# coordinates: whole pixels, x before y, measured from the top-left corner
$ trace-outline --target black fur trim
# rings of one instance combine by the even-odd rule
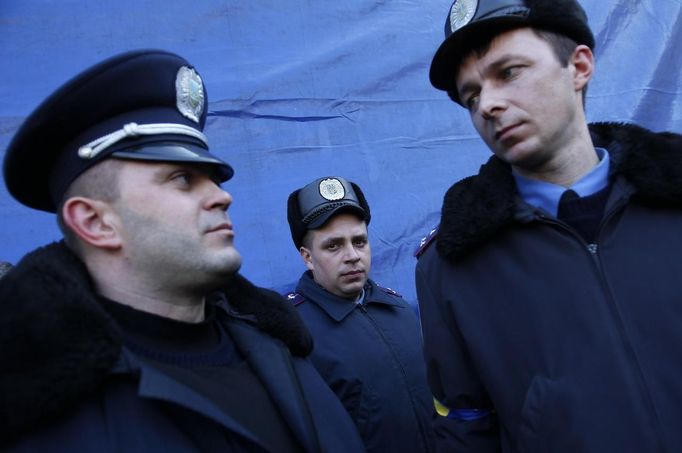
[[[369,225],[371,218],[371,213],[369,205],[366,199],[362,190],[358,185],[354,183],[349,181],[358,199],[359,204],[365,212],[365,221],[366,225]]]
[[[637,188],[637,192],[633,195],[633,199],[651,206],[666,206],[678,208],[682,208],[682,136],[678,134],[667,132],[656,133],[632,124],[595,123],[590,125],[590,129],[595,145],[614,150],[613,154],[618,173],[622,174]],[[620,153],[615,152],[620,148],[624,150]]]
[[[297,251],[301,248],[303,239],[308,230],[301,220],[302,216],[298,202],[298,195],[300,188],[289,195],[287,203],[287,209],[288,225],[289,223],[292,239]]]
[[[445,195],[436,247],[440,255],[451,261],[459,260],[503,230],[516,222],[516,207],[517,191],[510,167],[494,156],[482,166],[478,175],[469,177],[453,185]],[[671,132],[656,133],[635,125],[610,123],[597,123],[589,125],[595,147],[608,148],[612,164],[611,171],[612,176],[622,176],[636,188],[631,200],[652,206],[664,206],[682,209],[682,136]]]
[[[445,196],[442,211],[442,216],[437,238],[436,247],[441,255],[465,255],[478,245],[483,239],[491,237],[513,221],[514,215],[516,188],[509,166],[493,156],[487,163],[482,166],[478,175],[469,177],[454,185],[448,190]]]
[[[96,392],[120,358],[122,341],[119,327],[97,300],[84,264],[60,242],[43,247],[27,255],[0,280],[0,428],[0,446],[40,423],[61,414]],[[256,287],[241,276],[235,276],[224,290],[232,308],[240,314],[254,315],[259,329],[284,342],[295,356],[307,356],[312,350],[312,337],[296,312],[278,293]]]
[[[255,316],[259,329],[280,340],[285,343],[293,355],[303,357],[309,355],[313,348],[313,339],[304,323],[296,311],[279,293],[266,289],[257,287],[240,275],[235,275],[227,286],[221,290],[227,295],[229,305],[240,314],[249,314]]]
[[[36,423],[41,419],[51,417],[93,393],[103,381],[120,354],[120,336],[113,322],[95,300],[88,275],[82,263],[61,243],[54,243],[30,253],[0,281],[0,362],[2,366],[0,379],[0,441],[4,441]]]

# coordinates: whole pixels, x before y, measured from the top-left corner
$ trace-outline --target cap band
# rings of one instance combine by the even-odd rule
[[[208,148],[208,144],[206,136],[195,128],[180,124],[170,123],[166,123],[148,124],[140,125],[136,123],[128,123],[118,130],[94,140],[78,149],[78,156],[84,159],[91,159],[95,157],[104,150],[126,138],[147,135],[173,134],[190,136],[199,140]]]
[[[346,201],[340,201],[336,202],[331,202],[313,210],[300,220],[306,225],[311,223],[325,213],[336,209],[340,207],[347,206],[357,208],[355,209],[359,208],[359,205]]]

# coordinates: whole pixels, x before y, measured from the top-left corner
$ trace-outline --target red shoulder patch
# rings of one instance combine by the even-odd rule
[[[379,285],[376,286],[384,292],[391,295],[402,298],[402,297],[399,293],[392,289],[387,287],[383,287]]]
[[[285,296],[288,301],[294,306],[297,306],[305,302],[307,300],[300,294],[295,292],[291,292],[285,295]]]
[[[434,241],[436,239],[438,231],[438,226],[430,231],[428,235],[422,238],[419,245],[414,254],[415,257],[418,258],[423,254]]]

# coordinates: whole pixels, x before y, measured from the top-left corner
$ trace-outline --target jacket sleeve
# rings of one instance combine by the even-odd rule
[[[426,273],[418,263],[416,271],[416,285],[421,317],[424,341],[424,354],[426,363],[428,383],[432,393],[436,410],[434,424],[436,452],[496,452],[501,450],[497,419],[489,398],[474,369],[452,313],[449,307],[453,296],[440,294],[434,278]]]

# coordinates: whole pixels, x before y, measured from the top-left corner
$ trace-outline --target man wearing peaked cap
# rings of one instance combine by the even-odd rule
[[[209,153],[207,139],[202,132],[205,124],[207,109],[206,91],[196,70],[178,56],[163,51],[140,51],[119,55],[92,67],[59,89],[40,105],[18,131],[7,151],[4,166],[4,176],[8,190],[18,201],[32,208],[54,212],[70,184],[87,169],[108,158],[147,161],[163,161],[213,164],[221,182],[231,178],[233,171],[229,165]]]
[[[432,434],[430,422],[433,411],[426,381],[418,321],[413,310],[395,291],[381,287],[370,279],[371,253],[367,226],[371,218],[369,205],[359,186],[341,177],[331,176],[319,178],[291,193],[288,199],[288,219],[294,244],[308,270],[301,277],[295,291],[286,296],[302,317],[313,336],[315,345],[311,358],[314,365],[342,402],[356,424],[368,452],[432,452]]]
[[[434,423],[441,451],[643,452],[680,450],[682,443],[682,383],[682,332],[679,306],[682,242],[682,136],[671,133],[655,133],[637,126],[603,123],[588,125],[584,113],[585,92],[594,70],[594,39],[583,8],[574,0],[456,0],[446,16],[445,39],[432,59],[430,82],[469,112],[473,125],[494,154],[476,175],[454,184],[445,194],[438,233],[418,250],[416,282],[423,327],[428,378],[439,416]]]
[[[208,100],[200,74],[181,56],[157,50],[141,50],[115,56],[84,71],[55,92],[28,117],[8,147],[3,167],[7,189],[18,201],[33,208],[56,213],[65,239],[31,252],[0,280],[0,360],[4,365],[0,381],[0,448],[4,451],[182,451],[346,452],[362,450],[362,443],[349,416],[306,357],[312,347],[311,336],[296,313],[278,294],[256,287],[237,274],[242,258],[234,246],[234,230],[227,212],[233,198],[219,186],[234,174],[230,165],[210,153],[204,131]]]

